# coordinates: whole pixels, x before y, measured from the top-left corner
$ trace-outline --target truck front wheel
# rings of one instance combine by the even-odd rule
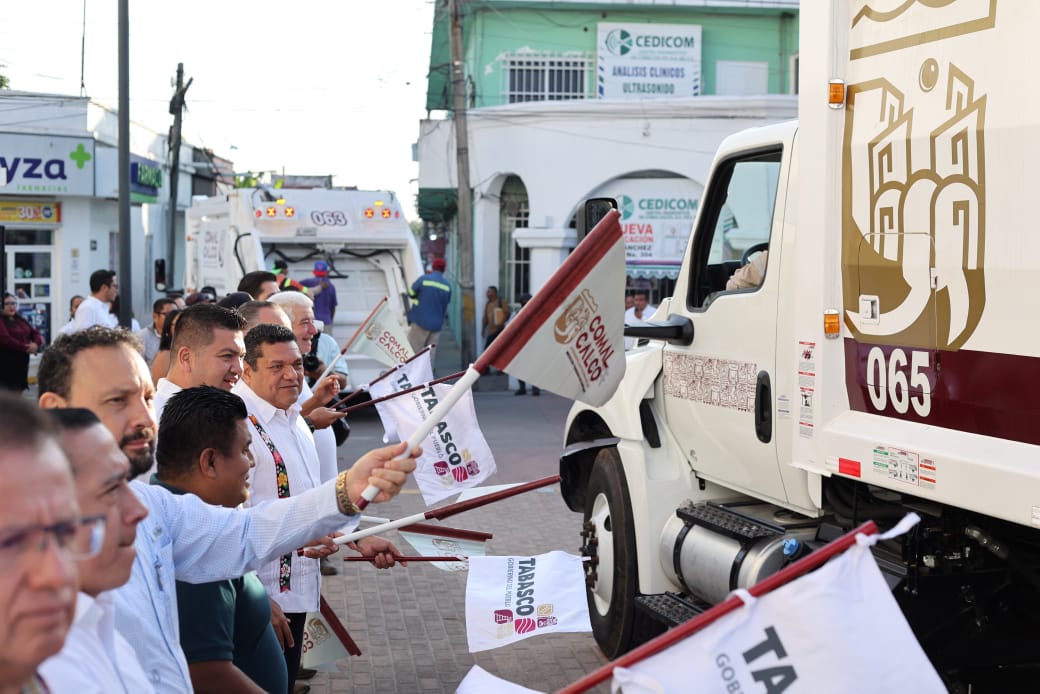
[[[604,448],[597,455],[588,483],[584,514],[582,554],[590,559],[585,563],[587,599],[594,636],[603,653],[611,659],[631,649],[637,579],[634,528],[625,473],[616,448]]]

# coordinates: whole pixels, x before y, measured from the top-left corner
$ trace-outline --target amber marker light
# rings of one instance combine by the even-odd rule
[[[823,316],[824,322],[824,334],[826,338],[837,338],[840,334],[840,322],[838,310],[832,309],[826,309]]]
[[[288,206],[284,208],[284,213],[287,218],[289,218],[294,217],[295,213],[294,207],[290,206]]]
[[[833,79],[829,81],[828,98],[828,104],[831,109],[840,109],[844,107],[846,95],[846,86],[844,80],[838,79]]]

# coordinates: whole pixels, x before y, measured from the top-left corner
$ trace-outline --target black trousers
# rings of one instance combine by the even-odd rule
[[[289,620],[294,646],[285,650],[284,654],[287,666],[288,680],[288,694],[293,694],[294,686],[300,665],[303,642],[303,635],[305,627],[306,613],[285,613]]]

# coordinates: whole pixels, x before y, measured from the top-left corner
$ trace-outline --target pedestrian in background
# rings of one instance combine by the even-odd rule
[[[486,337],[484,349],[486,350],[503,329],[510,315],[510,309],[508,305],[499,295],[498,288],[494,286],[489,286],[486,291],[486,301],[482,325],[482,334]]]
[[[96,270],[90,275],[89,284],[91,295],[84,300],[76,310],[74,320],[73,331],[78,331],[97,325],[112,328],[118,327],[118,318],[110,312],[111,303],[118,297],[118,284],[115,271],[109,270]]]
[[[59,329],[58,334],[68,334],[74,330],[75,316],[77,310],[79,306],[84,300],[84,296],[76,294],[70,300],[70,307],[69,320],[63,327]]]
[[[152,325],[139,331],[137,335],[144,347],[143,356],[150,367],[159,351],[165,317],[176,308],[175,300],[165,297],[154,301],[153,306],[153,318]]]
[[[446,268],[445,258],[437,257],[431,262],[432,271],[418,278],[413,284],[409,293],[414,303],[408,314],[409,326],[408,339],[413,351],[417,353],[427,346],[435,345],[444,322],[447,308],[451,298],[451,287],[443,273]]]
[[[241,292],[246,292],[251,296],[253,300],[264,301],[279,291],[278,278],[274,273],[264,270],[259,270],[247,273],[243,276],[238,285],[237,290]]]
[[[518,298],[521,309],[531,300],[532,296],[530,293],[525,292]],[[526,394],[527,390],[525,381],[518,379],[519,388],[513,393],[518,396]],[[539,387],[532,384],[531,391],[531,396],[540,396],[540,391]]]
[[[3,296],[3,309],[0,315],[0,387],[19,392],[26,390],[29,386],[27,381],[29,356],[38,352],[43,345],[43,338],[39,331],[18,313],[18,301],[12,294],[5,292]]]
[[[176,308],[167,313],[163,324],[159,349],[151,365],[150,371],[154,385],[168,374],[171,357],[171,350],[175,326],[181,311]]]
[[[315,262],[313,270],[314,277],[302,280],[301,284],[311,290],[310,295],[313,301],[315,318],[328,326],[332,325],[338,302],[336,288],[328,278],[329,266],[326,261],[320,260]]]

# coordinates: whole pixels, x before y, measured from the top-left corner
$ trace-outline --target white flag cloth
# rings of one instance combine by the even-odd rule
[[[368,386],[369,393],[374,400],[433,380],[433,369],[429,350],[428,349],[415,356],[412,360],[402,364]],[[400,440],[400,436],[396,428],[396,423],[382,402],[374,405],[385,429],[384,442],[391,442]]]
[[[612,691],[627,694],[656,694],[690,691],[693,682],[699,694],[764,691],[791,694],[813,694],[826,691],[847,694],[876,694],[880,692],[942,693],[947,691],[908,626],[867,546],[855,545],[819,569],[756,599],[745,593],[745,605],[667,649],[625,668],[615,668]]]
[[[466,592],[466,625],[470,653],[504,646],[539,634],[569,632],[591,632],[591,627],[585,592],[585,580],[581,557],[554,550],[550,553],[528,557],[522,556],[471,557]]]
[[[340,659],[348,659],[350,656],[346,649],[334,633],[332,628],[321,614],[317,612],[313,612],[306,615],[304,630],[301,663],[303,667],[329,672],[339,671],[334,662]]]
[[[475,664],[456,689],[456,694],[544,694],[537,690],[533,690],[507,681],[492,675]]]
[[[359,329],[360,333],[348,349],[347,353],[366,355],[388,366],[393,366],[410,358],[414,355],[407,337],[406,331],[384,297],[379,306]]]
[[[427,505],[432,505],[465,489],[479,485],[497,470],[493,455],[478,425],[471,391],[467,390],[421,443],[423,453],[416,461],[417,466],[413,475]],[[450,386],[438,384],[422,390],[400,396],[377,405],[391,418],[396,431],[406,435],[416,432],[440,400],[450,390]]]
[[[446,537],[411,532],[399,530],[401,537],[412,546],[419,556],[453,556],[468,558],[486,555],[485,542],[479,541]],[[431,563],[436,567],[445,571],[465,571],[470,567],[467,561],[438,561]]]
[[[618,214],[616,210],[609,213],[578,246],[525,307],[519,312],[476,363],[480,372],[489,364],[522,380],[560,395],[596,406],[604,404],[613,394],[625,371],[623,285],[617,280],[625,276],[625,247]]]

